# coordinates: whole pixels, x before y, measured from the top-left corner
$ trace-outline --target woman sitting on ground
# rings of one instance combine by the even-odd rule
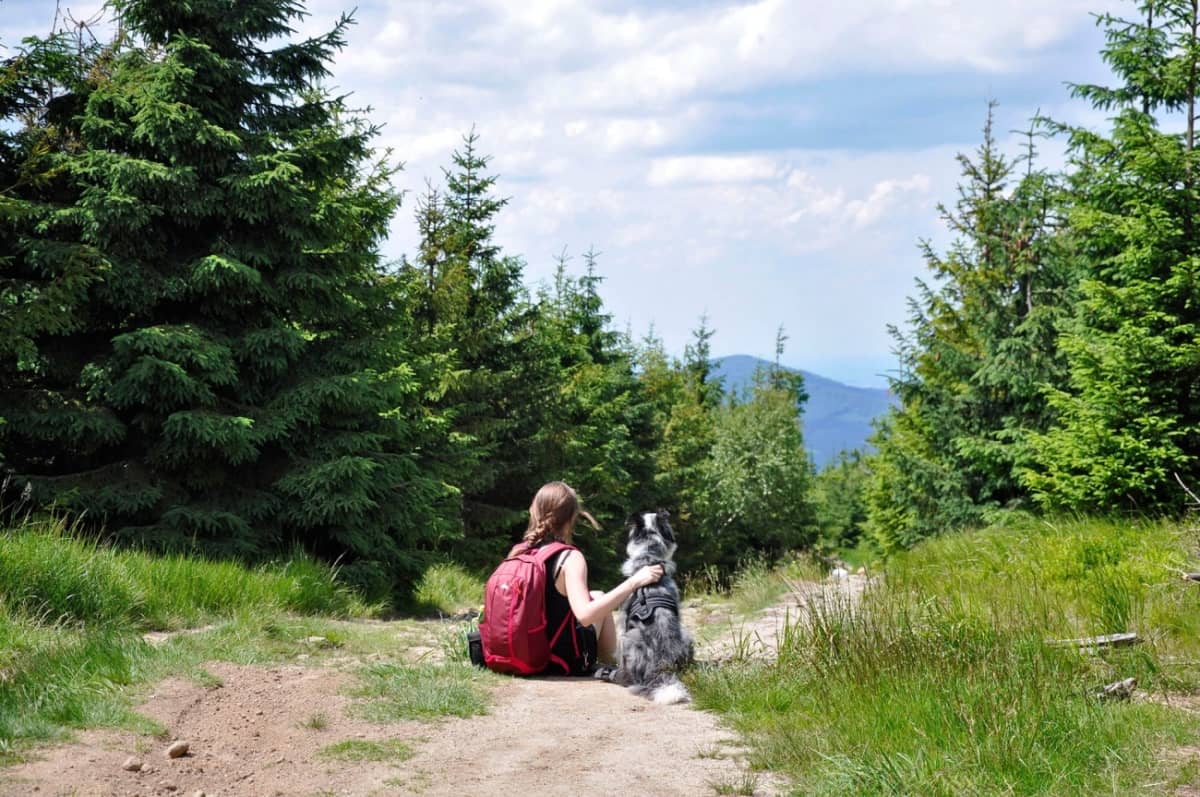
[[[663,577],[663,565],[644,566],[608,592],[591,591],[588,587],[588,567],[582,551],[566,550],[547,560],[546,616],[548,629],[559,630],[568,614],[574,614],[577,635],[561,634],[552,647],[552,662],[546,672],[562,674],[562,667],[553,663],[555,656],[568,664],[571,675],[589,674],[598,663],[616,665],[618,642],[613,613],[636,589],[656,582]],[[564,482],[556,481],[545,485],[537,492],[530,506],[530,518],[524,541],[534,547],[557,541],[571,544],[575,525],[580,515],[595,529],[600,528],[590,513],[581,509],[575,491]]]

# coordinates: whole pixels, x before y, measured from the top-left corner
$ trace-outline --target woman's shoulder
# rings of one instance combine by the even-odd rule
[[[572,546],[562,551],[556,558],[562,568],[567,568],[574,569],[582,567],[586,567],[586,560],[582,551]]]

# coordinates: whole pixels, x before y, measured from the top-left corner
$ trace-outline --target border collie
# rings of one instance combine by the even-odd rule
[[[694,654],[693,641],[681,622],[679,590],[673,578],[676,567],[671,558],[677,547],[667,510],[630,515],[628,526],[627,558],[620,569],[628,577],[645,565],[662,564],[665,573],[659,581],[635,590],[621,607],[621,658],[619,667],[605,671],[601,676],[657,703],[677,703],[690,701],[690,696],[677,676],[677,672],[692,662]]]

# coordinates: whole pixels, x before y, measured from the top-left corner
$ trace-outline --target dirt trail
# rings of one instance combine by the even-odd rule
[[[305,664],[265,667],[212,663],[205,667],[220,683],[218,687],[175,678],[160,683],[138,710],[168,728],[168,740],[111,730],[82,732],[72,743],[44,750],[39,759],[0,771],[0,797],[196,797],[347,797],[523,794],[584,796],[628,794],[691,797],[755,784],[755,795],[782,793],[784,787],[766,775],[747,776],[743,751],[733,733],[721,727],[713,715],[685,706],[659,706],[631,695],[622,688],[590,679],[510,679],[496,688],[490,714],[467,719],[379,724],[354,716],[345,690],[353,681],[352,662],[314,660]],[[744,624],[727,622],[728,632],[711,634],[697,651],[700,661],[719,661],[737,651],[768,654],[783,615],[795,615],[814,595],[855,596],[864,580],[852,578],[824,587],[809,586]],[[399,740],[414,753],[404,761],[332,761],[318,754],[330,744],[347,740]],[[171,760],[163,754],[171,738],[189,741],[190,754]],[[145,764],[143,771],[128,771],[122,767],[131,755]],[[701,619],[692,611],[689,618],[713,631],[720,618]]]

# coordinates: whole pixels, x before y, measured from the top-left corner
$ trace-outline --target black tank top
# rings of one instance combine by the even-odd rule
[[[556,589],[556,578],[567,556],[571,555],[574,551],[564,551],[550,558],[546,563],[546,593],[545,600],[548,631],[551,636],[555,633],[570,610],[569,600]]]
[[[547,636],[552,639],[562,625],[564,620],[571,611],[568,598],[559,593],[555,585],[557,575],[567,557],[576,553],[575,551],[563,551],[546,562],[546,598]],[[574,673],[593,664],[594,651],[588,651],[588,646],[579,636],[577,622],[571,620],[551,647],[551,654],[566,662]],[[561,668],[552,662],[548,669],[552,672],[560,672]]]

